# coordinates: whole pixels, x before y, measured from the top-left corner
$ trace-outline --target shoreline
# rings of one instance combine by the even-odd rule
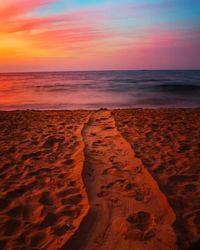
[[[0,112],[22,112],[29,111],[46,112],[59,112],[68,111],[72,112],[81,111],[90,111],[88,112],[103,110],[115,111],[118,110],[154,110],[178,110],[182,109],[185,110],[190,109],[188,110],[195,109],[196,110],[200,109],[200,106],[196,107],[134,107],[116,108],[103,107],[94,109],[81,108],[79,109],[28,109],[20,109],[6,110],[0,109]]]

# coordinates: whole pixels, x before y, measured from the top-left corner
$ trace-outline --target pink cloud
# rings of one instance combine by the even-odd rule
[[[102,9],[90,8],[86,8],[76,11],[72,11],[66,14],[66,13],[53,14],[48,16],[40,17],[32,17],[18,16],[18,9],[11,11],[9,10],[4,12],[5,8],[3,9],[0,8],[0,16],[4,11],[3,18],[1,15],[1,20],[0,32],[5,33],[12,33],[24,31],[28,31],[35,30],[43,28],[52,29],[61,29],[64,27],[71,27],[90,26],[88,27],[95,26],[100,26],[101,21],[108,13]],[[30,5],[24,6],[24,10],[20,8],[19,12],[25,14],[29,11],[33,9],[33,7],[37,7],[41,4],[49,3],[50,1],[41,0],[37,0],[38,5]],[[7,5],[8,10],[9,9]],[[11,17],[13,18],[8,18]]]
[[[164,28],[153,26],[155,27],[149,27],[132,31],[133,32],[128,32],[127,37],[129,37],[129,42],[127,42],[127,46],[130,47],[139,48],[150,48],[169,47],[177,47],[190,44],[196,44],[200,43],[198,42],[200,38],[200,29],[196,28],[190,29],[173,28],[175,29]]]
[[[32,17],[14,16],[13,12],[13,19],[4,20],[3,26],[1,24],[0,32],[5,34],[9,33],[13,33],[13,37],[17,31],[21,35],[16,35],[27,41],[31,41],[31,43],[40,48],[55,48],[60,49],[72,46],[82,43],[91,42],[111,37],[113,35],[109,32],[103,30],[98,24],[100,15],[104,13],[93,8],[86,8],[78,11],[73,11],[69,13],[65,14],[64,13],[42,17]],[[24,8],[24,15],[26,11],[30,10],[34,6],[28,5]],[[37,1],[39,7],[39,3],[43,4],[48,2],[46,1]],[[80,49],[83,48],[81,44]],[[85,44],[84,48],[87,47]]]
[[[4,23],[4,24],[0,29],[1,32],[6,33],[12,33],[24,31],[28,31],[45,27],[51,27],[48,25],[51,25],[58,22],[62,22],[66,19],[62,16],[48,16],[50,17],[32,18],[25,18],[16,20],[12,20]]]
[[[55,0],[9,0],[8,3],[9,4],[4,4],[4,6],[0,6],[0,13],[1,21],[4,20],[8,20],[8,19],[22,15],[33,10],[46,5],[50,3],[57,1]]]
[[[110,35],[106,33],[100,32],[90,27],[86,27],[82,26],[83,27],[69,28],[68,28],[60,30],[56,30],[46,31],[36,34],[29,36],[29,39],[35,43],[37,45],[41,47],[48,48],[46,47],[59,48],[68,48],[69,50],[69,46],[73,46],[77,44],[88,42],[90,43],[97,40],[102,39],[104,39],[110,37]],[[83,45],[80,45],[81,50],[83,47]],[[89,47],[92,47],[91,43]]]

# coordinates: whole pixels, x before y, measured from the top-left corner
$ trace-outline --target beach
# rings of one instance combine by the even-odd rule
[[[0,178],[0,250],[200,250],[200,11],[200,1],[160,0],[143,1],[139,0],[102,1],[94,0],[0,0]]]
[[[0,117],[0,127],[1,140],[0,147],[1,161],[0,190],[1,194],[0,209],[0,232],[1,236],[0,249],[59,249],[70,237],[79,226],[82,218],[87,214],[88,206],[88,201],[81,175],[84,159],[83,149],[84,145],[81,136],[81,130],[89,112],[85,111],[47,111],[43,112],[37,111],[16,111],[11,112],[1,112]]]
[[[172,108],[142,109],[125,109],[76,110],[38,111],[34,110],[14,111],[0,111],[0,244],[0,248],[8,250],[15,249],[39,249],[92,250],[96,249],[107,250],[130,250],[139,249],[143,250],[187,249],[200,240],[200,233],[200,143],[200,108]]]
[[[177,236],[177,244],[180,249],[186,249],[194,242],[199,240],[200,234],[200,198],[200,160],[200,130],[199,126],[200,122],[200,109],[138,109],[132,110],[128,110],[118,111],[114,112],[114,116],[117,122],[117,126],[119,130],[131,145],[137,155],[142,161],[144,165],[158,183],[161,190],[167,198],[169,203],[176,215],[176,220],[173,226]]]

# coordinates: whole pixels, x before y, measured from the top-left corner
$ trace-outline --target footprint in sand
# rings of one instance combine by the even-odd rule
[[[124,218],[119,218],[114,221],[112,225],[115,230],[120,234],[127,240],[131,240],[146,241],[150,240],[155,237],[156,233],[156,225],[154,217],[149,213],[145,211],[139,211],[139,212],[131,214],[128,217]]]
[[[9,236],[16,235],[18,232],[20,228],[21,224],[20,220],[14,219],[8,219],[5,223],[3,229],[4,227],[4,234],[5,236]]]
[[[117,187],[121,187],[119,188],[123,187],[125,180],[126,179],[116,179],[118,180],[109,183],[105,186],[103,186],[107,189],[109,189],[113,187],[113,186]]]
[[[146,202],[150,201],[151,197],[151,190],[149,186],[147,185],[143,185],[137,188],[136,189],[134,192],[133,198],[134,197],[136,201],[141,202]]]
[[[99,191],[101,192],[97,193],[97,197],[100,197],[98,198],[104,197],[108,194],[107,191],[103,190],[104,191]]]
[[[39,200],[40,203],[44,205],[49,206],[53,205],[54,200],[53,199],[51,196],[51,193],[49,192],[43,192],[41,195],[41,196]]]
[[[105,175],[112,174],[110,175],[115,174],[118,172],[120,172],[118,171],[120,170],[115,167],[110,167],[108,168],[103,170],[102,175]]]
[[[82,195],[80,194],[75,194],[77,195],[73,195],[68,198],[62,199],[61,201],[63,205],[76,205],[80,203],[82,199]]]
[[[113,163],[116,158],[116,156],[111,156],[110,158],[109,156],[109,161]]]
[[[26,220],[29,219],[30,215],[30,210],[28,206],[17,205],[17,206],[12,207],[7,213],[7,215],[13,218],[18,219],[22,219]]]
[[[39,232],[37,233],[31,237],[30,242],[31,240],[30,246],[35,249],[36,248],[42,244],[46,238],[47,236],[45,232]]]
[[[102,140],[98,140],[96,141],[95,141],[91,144],[94,146],[98,146],[104,142]]]
[[[130,197],[133,197],[136,201],[141,202],[146,202],[150,201],[151,197],[151,189],[149,185],[148,184],[144,184],[138,185],[135,183],[134,183],[129,182],[124,185],[124,191],[128,193],[126,194]]]
[[[57,196],[62,198],[67,196],[70,195],[78,193],[80,190],[79,188],[69,188],[65,189],[61,191],[60,190],[57,194]]]
[[[91,133],[91,136],[96,136],[96,133]]]
[[[139,211],[139,212],[128,216],[126,219],[126,220],[133,228],[133,230],[137,230],[141,233],[138,234],[139,237],[137,238],[140,240],[148,240],[155,236],[155,226],[156,226],[154,217],[149,213],[144,211]]]

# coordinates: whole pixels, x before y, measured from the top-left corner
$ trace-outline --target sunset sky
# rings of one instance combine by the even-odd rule
[[[118,69],[200,69],[200,0],[194,0],[97,0],[0,0],[0,72],[64,70],[93,70]]]

